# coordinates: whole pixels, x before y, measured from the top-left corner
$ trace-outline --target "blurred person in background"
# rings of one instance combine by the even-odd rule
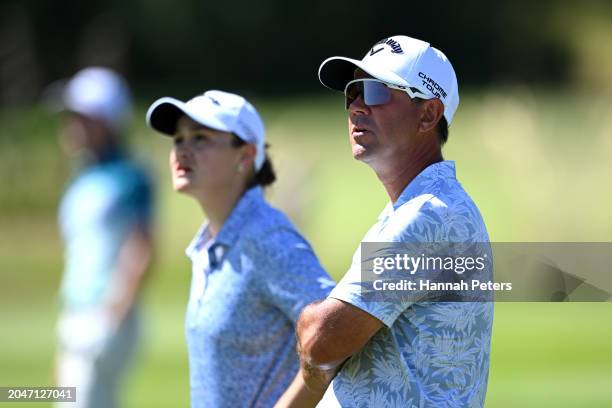
[[[463,293],[454,297],[454,302],[440,301],[425,290],[417,290],[401,301],[388,292],[372,302],[362,278],[362,248],[358,246],[349,270],[325,301],[306,306],[298,322],[298,344],[305,381],[313,390],[326,390],[321,407],[483,407],[488,378],[493,305],[486,301],[473,302]],[[426,42],[405,36],[395,36],[378,41],[361,60],[339,57],[328,58],[319,68],[319,78],[322,84],[334,90],[344,91],[348,120],[349,139],[353,157],[369,165],[385,188],[390,201],[361,242],[374,243],[483,243],[484,248],[490,248],[488,234],[479,210],[456,178],[455,162],[444,160],[441,149],[448,136],[448,129],[459,103],[458,87],[454,69],[444,54]]]
[[[63,117],[60,135],[61,147],[74,163],[74,176],[63,196],[59,210],[59,222],[65,245],[65,266],[61,287],[62,310],[58,325],[59,341],[56,373],[58,386],[76,386],[76,402],[71,406],[112,408],[118,405],[118,391],[137,344],[138,322],[137,302],[152,255],[151,221],[153,200],[151,182],[146,172],[129,158],[121,140],[131,115],[131,98],[127,84],[119,75],[106,68],[90,67],[79,72],[62,88],[61,107]]]
[[[267,203],[263,189],[273,183],[276,177],[266,149],[264,124],[254,106],[241,96],[214,89],[185,102],[169,97],[158,99],[147,111],[147,124],[160,133],[172,137],[173,145],[169,159],[173,186],[176,191],[193,197],[200,205],[207,219],[185,251],[192,262],[192,281],[186,316],[186,331],[190,369],[191,407],[264,407],[279,406],[310,407],[316,405],[322,394],[310,392],[304,384],[295,350],[295,323],[303,307],[313,301],[326,297],[333,283],[321,266],[311,247],[284,214]]]

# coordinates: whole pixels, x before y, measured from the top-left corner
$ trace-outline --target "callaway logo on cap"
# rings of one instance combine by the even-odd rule
[[[449,126],[459,103],[458,85],[454,70],[451,64],[444,54],[426,42],[406,36],[398,36],[381,39],[370,48],[362,60],[358,60],[339,56],[329,58],[322,63],[319,69],[319,78],[322,84],[334,90],[344,91],[346,84],[354,78],[355,69],[359,68],[374,78],[395,85],[416,88],[422,93],[432,98],[439,98],[445,106],[444,114]]]
[[[403,53],[403,51],[400,44],[395,40],[391,38],[385,38],[375,44],[371,49],[369,55],[371,56],[385,49],[384,45],[389,45],[391,48],[391,52],[394,53],[399,53],[399,54]]]

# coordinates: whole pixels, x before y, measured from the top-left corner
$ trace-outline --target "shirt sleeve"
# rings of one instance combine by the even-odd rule
[[[391,327],[397,318],[414,303],[428,300],[429,291],[412,290],[407,294],[399,294],[389,291],[376,292],[372,290],[373,285],[372,276],[362,272],[367,267],[362,256],[362,244],[355,251],[349,270],[328,296],[351,304],[372,315],[384,323],[387,327]],[[431,242],[444,241],[446,233],[441,229],[443,225],[441,217],[444,213],[445,209],[432,205],[425,205],[416,216],[408,219],[405,225],[393,225],[386,229],[393,231],[390,235],[384,235],[373,238],[366,236],[366,240],[376,240],[372,244],[379,245],[379,248],[388,248],[393,251],[396,243],[417,244]],[[390,276],[398,282],[398,271],[392,271]],[[367,253],[364,258],[372,255]]]
[[[362,279],[361,266],[361,245],[355,251],[350,268],[340,281],[336,287],[330,292],[329,297],[344,301],[368,313],[384,323],[387,327],[391,327],[399,315],[410,305],[405,302],[395,301],[386,301],[383,299],[368,299],[364,283]]]
[[[306,240],[295,231],[284,228],[266,232],[259,240],[251,242],[250,248],[257,264],[255,269],[256,281],[266,300],[282,311],[292,322],[296,322],[303,308],[314,301],[325,299],[335,284],[322,267],[313,250]]]
[[[135,224],[147,226],[152,222],[153,210],[153,193],[152,184],[148,175],[139,169],[130,169],[122,174],[123,180],[122,194],[117,204],[126,221]]]

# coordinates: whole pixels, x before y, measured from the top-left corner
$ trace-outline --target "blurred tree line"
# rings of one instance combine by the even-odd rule
[[[216,87],[238,91],[277,94],[318,91],[317,69],[321,61],[332,55],[361,57],[373,43],[388,35],[405,34],[426,40],[445,52],[453,63],[462,86],[483,86],[502,83],[557,84],[579,84],[597,89],[611,89],[612,73],[612,0],[592,0],[572,2],[560,0],[505,0],[429,1],[313,0],[306,2],[290,2],[279,0],[246,1],[166,0],[93,0],[85,1],[3,0],[0,7],[0,103],[6,107],[34,102],[48,83],[71,74],[83,66],[97,64],[114,67],[127,76],[139,97],[148,99],[164,94],[188,97],[200,90]]]

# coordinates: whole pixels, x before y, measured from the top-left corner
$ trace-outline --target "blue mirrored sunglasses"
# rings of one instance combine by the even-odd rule
[[[416,88],[390,84],[374,78],[360,78],[348,82],[344,90],[346,109],[348,110],[351,104],[360,96],[362,96],[364,103],[369,106],[381,105],[389,102],[391,98],[391,89],[401,90],[407,93],[412,99],[416,98],[425,99],[431,99],[432,97],[425,94]]]

